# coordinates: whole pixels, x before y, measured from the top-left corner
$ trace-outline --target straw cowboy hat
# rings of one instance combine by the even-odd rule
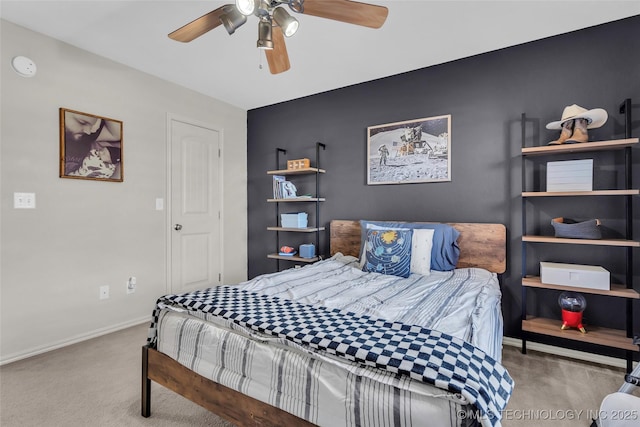
[[[588,110],[575,104],[564,108],[561,120],[548,123],[546,126],[547,129],[561,129],[563,124],[569,120],[584,118],[588,121],[587,129],[592,129],[601,127],[607,121],[608,115],[604,109],[599,108]]]

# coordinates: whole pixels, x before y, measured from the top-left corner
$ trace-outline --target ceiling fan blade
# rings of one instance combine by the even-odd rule
[[[168,35],[171,39],[182,42],[189,42],[221,25],[220,16],[224,13],[223,8],[229,5],[224,5],[194,20],[180,28],[172,32]]]
[[[330,19],[352,24],[364,26],[372,28],[380,28],[386,20],[388,13],[388,8],[381,6],[347,0],[304,0],[303,6],[304,8],[303,14],[310,15]]]
[[[270,71],[272,74],[276,74],[284,72],[290,69],[290,64],[283,33],[280,27],[276,26],[273,26],[272,31],[272,40],[274,47],[270,50],[265,50],[266,57],[268,62]]]

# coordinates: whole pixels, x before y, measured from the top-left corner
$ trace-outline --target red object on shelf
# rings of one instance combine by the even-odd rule
[[[576,328],[583,333],[587,333],[582,323],[582,311],[578,312],[575,312],[562,309],[562,317],[563,323],[560,329],[566,329],[570,327]]]

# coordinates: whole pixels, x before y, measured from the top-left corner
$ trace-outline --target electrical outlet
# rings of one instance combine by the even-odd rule
[[[14,192],[14,208],[19,209],[35,209],[35,193],[22,193]]]
[[[103,285],[105,286],[100,286],[99,291],[99,297],[101,300],[110,298],[109,297],[109,286],[107,285]]]
[[[126,292],[127,294],[131,294],[135,292],[137,283],[137,280],[135,276],[131,276],[128,280],[126,284]]]

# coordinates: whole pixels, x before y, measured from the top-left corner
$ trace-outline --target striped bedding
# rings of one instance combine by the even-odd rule
[[[402,426],[420,425],[425,418],[434,426],[467,426],[475,422],[473,409],[461,395],[437,388],[429,384],[358,364],[324,352],[315,352],[285,339],[270,337],[210,314],[183,310],[167,305],[159,314],[157,326],[150,331],[150,340],[155,341],[158,349],[192,370],[217,382],[292,413],[315,424],[330,426]],[[464,339],[499,361],[501,352],[502,323],[499,286],[495,275],[481,269],[461,269],[450,272],[432,272],[429,276],[412,275],[407,279],[359,271],[355,258],[337,256],[302,268],[264,275],[238,285],[241,289],[310,304],[315,304],[402,323],[419,325]]]

